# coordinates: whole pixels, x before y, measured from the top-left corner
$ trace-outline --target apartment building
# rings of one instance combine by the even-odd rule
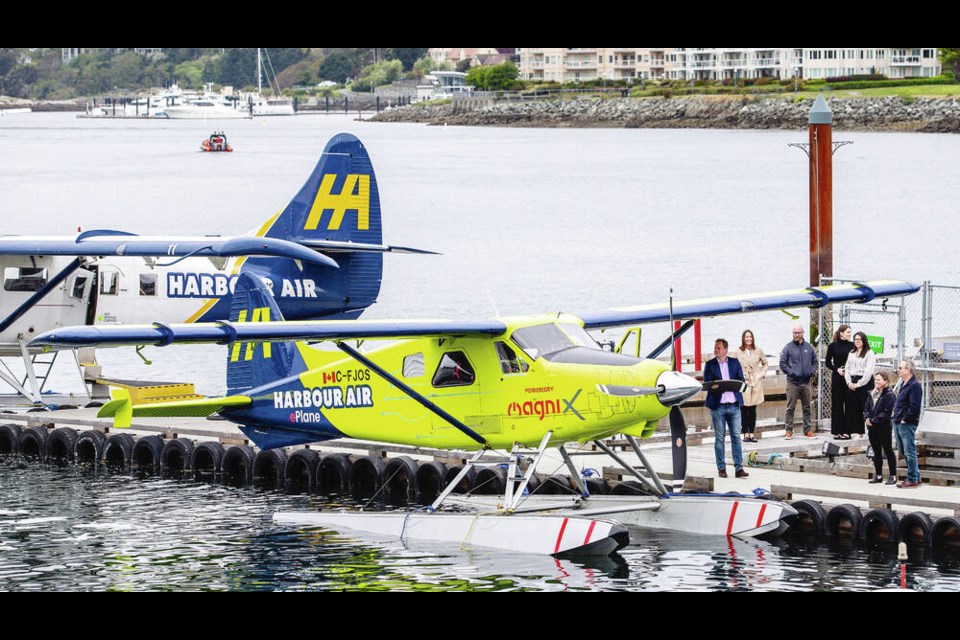
[[[878,73],[890,78],[933,77],[942,73],[936,48],[863,49],[747,48],[664,49],[617,48],[518,48],[521,78],[531,80],[574,82],[602,79],[699,80],[729,80],[762,78],[787,79],[795,77],[812,79],[848,75]]]

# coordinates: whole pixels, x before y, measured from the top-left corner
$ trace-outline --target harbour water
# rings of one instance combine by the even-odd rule
[[[234,122],[107,120],[76,119],[74,114],[14,114],[0,122],[0,233],[71,235],[79,229],[112,228],[144,234],[233,234],[251,230],[285,205],[305,180],[330,136],[344,130],[358,135],[369,150],[379,182],[385,243],[439,250],[439,256],[387,255],[380,299],[366,317],[468,317],[602,308],[677,299],[800,287],[807,285],[807,157],[788,143],[806,142],[806,132],[679,130],[469,128],[359,122],[352,116],[313,115]],[[290,530],[273,526],[269,515],[279,507],[303,506],[318,499],[163,480],[85,475],[75,470],[25,468],[4,460],[0,475],[0,590],[342,590],[346,589],[575,590],[866,590],[897,583],[896,556],[891,552],[789,539],[777,542],[712,539],[637,531],[618,559],[587,563],[361,541],[327,532]],[[940,134],[835,133],[834,140],[851,140],[834,155],[834,262],[836,275],[859,279],[891,278],[958,285],[960,137]],[[194,381],[200,394],[223,393],[223,352],[221,347],[147,348],[148,367],[130,350],[101,350],[100,363],[116,377]],[[704,342],[722,335],[733,341],[749,325],[761,346],[774,353],[788,340],[792,320],[780,312],[704,321]],[[960,591],[960,569],[955,559],[913,554],[907,571],[913,588]],[[236,152],[204,155],[198,145],[214,129],[224,129]],[[76,386],[76,371],[66,366],[51,382],[58,391]],[[665,333],[646,328],[643,339],[655,345]]]

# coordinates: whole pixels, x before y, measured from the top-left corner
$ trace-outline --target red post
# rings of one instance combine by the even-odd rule
[[[821,94],[815,101],[809,113],[809,187],[810,261],[809,270],[810,286],[820,286],[820,275],[832,277],[832,112]]]
[[[702,357],[701,334],[701,320],[697,319],[694,324],[694,338],[695,360],[695,371],[702,371]]]
[[[674,343],[674,354],[675,370],[679,372],[682,371],[682,362],[681,358],[682,354],[681,343],[681,337],[678,336]],[[674,321],[673,331],[675,332],[679,329],[681,325],[680,321]]]

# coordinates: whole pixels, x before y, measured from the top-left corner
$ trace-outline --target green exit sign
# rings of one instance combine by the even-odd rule
[[[884,338],[880,336],[872,336],[868,335],[867,338],[869,345],[870,349],[875,353],[882,354],[884,350]]]

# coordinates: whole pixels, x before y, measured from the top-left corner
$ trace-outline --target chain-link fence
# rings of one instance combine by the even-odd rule
[[[818,375],[818,423],[828,426],[832,405],[831,372],[823,362],[836,328],[843,324],[851,325],[853,332],[864,331],[877,358],[877,369],[892,371],[896,383],[897,367],[901,359],[912,359],[916,366],[918,378],[923,386],[923,407],[960,412],[960,287],[937,285],[924,282],[919,293],[903,297],[877,298],[867,303],[847,303],[831,305],[818,311],[819,333],[816,340],[820,364]],[[821,285],[858,282],[835,278],[821,278]]]

